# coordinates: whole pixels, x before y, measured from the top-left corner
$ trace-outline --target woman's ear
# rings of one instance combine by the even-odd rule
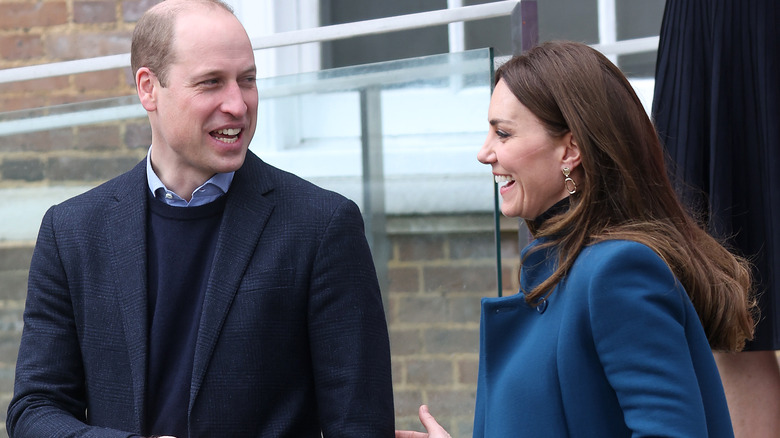
[[[153,72],[148,67],[140,67],[135,74],[137,93],[142,106],[148,111],[156,111],[156,87],[160,86],[159,82]]]
[[[577,142],[573,137],[572,132],[567,132],[563,137],[564,147],[565,145],[564,152],[562,159],[562,164],[567,167],[573,170],[579,166],[581,162],[581,158],[579,146]]]

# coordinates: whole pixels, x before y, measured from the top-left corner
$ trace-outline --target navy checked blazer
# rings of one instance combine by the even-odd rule
[[[229,192],[208,284],[196,343],[188,413],[189,437],[393,437],[394,421],[388,334],[380,293],[359,210],[352,201],[270,166],[248,151],[244,165],[236,173]],[[136,437],[144,426],[148,344],[146,249],[147,185],[144,160],[132,170],[88,192],[49,209],[43,219],[31,266],[22,340],[17,365],[14,396],[8,410],[7,427],[10,437]]]

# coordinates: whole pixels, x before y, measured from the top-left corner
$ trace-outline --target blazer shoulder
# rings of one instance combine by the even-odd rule
[[[50,207],[49,212],[57,218],[63,218],[72,222],[82,220],[86,216],[104,211],[109,205],[126,196],[139,196],[144,193],[142,189],[147,186],[145,168],[145,158],[132,169],[82,193]]]

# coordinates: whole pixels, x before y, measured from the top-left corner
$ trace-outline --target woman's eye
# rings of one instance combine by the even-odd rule
[[[496,135],[501,138],[508,138],[510,135],[504,131],[500,130],[496,130]]]

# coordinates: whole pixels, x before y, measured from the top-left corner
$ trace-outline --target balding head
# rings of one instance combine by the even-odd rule
[[[147,67],[156,75],[162,86],[167,86],[167,72],[170,65],[175,62],[175,52],[174,48],[175,36],[175,26],[177,18],[184,13],[197,11],[203,9],[218,9],[233,14],[233,8],[222,0],[166,0],[154,6],[145,12],[138,22],[133,33],[131,49],[131,68],[134,76],[140,67]]]

